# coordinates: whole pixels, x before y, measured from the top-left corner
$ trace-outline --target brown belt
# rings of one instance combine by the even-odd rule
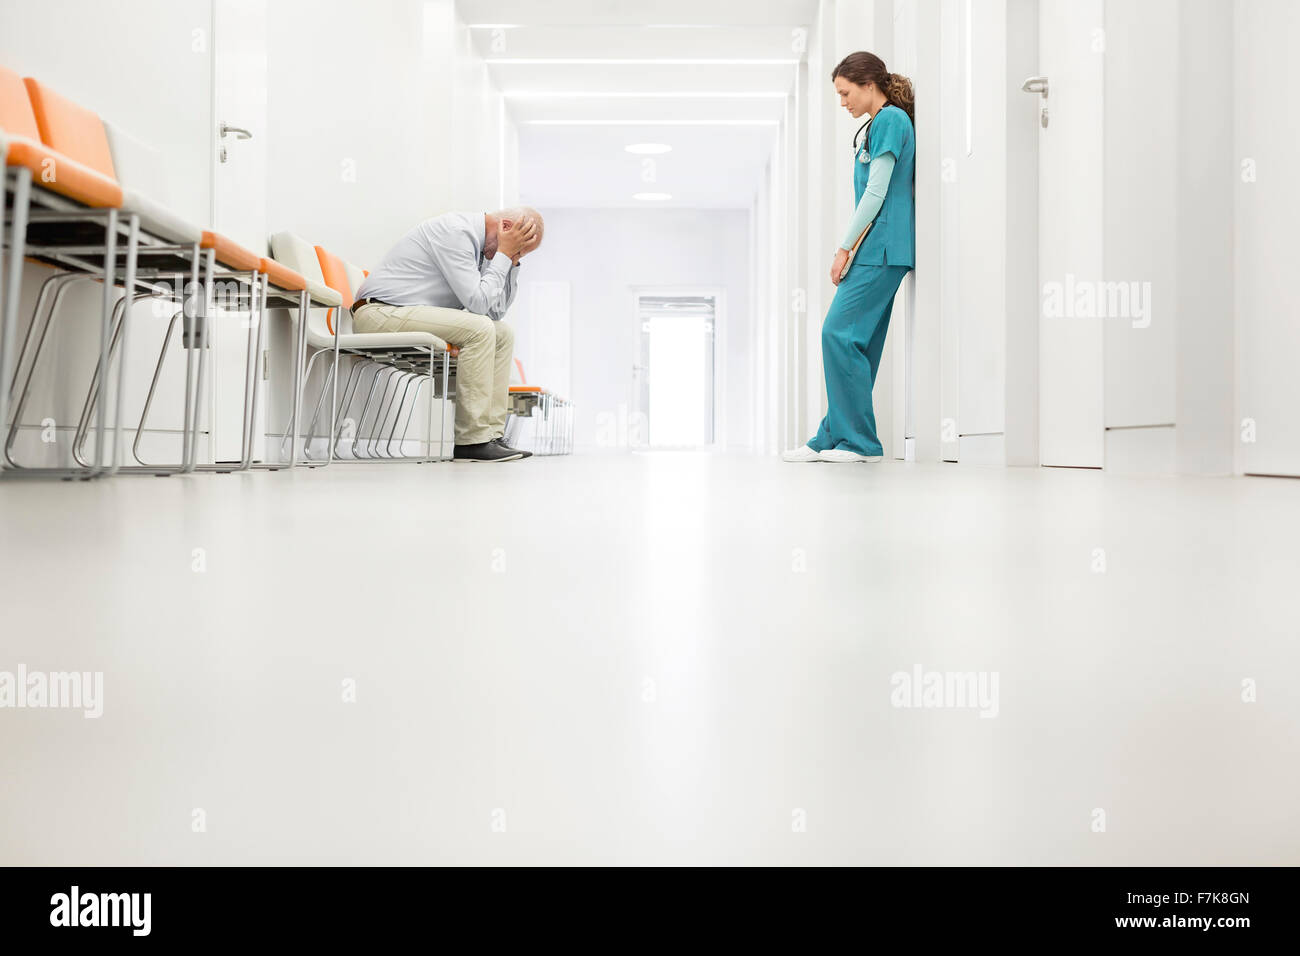
[[[370,304],[378,304],[382,305],[387,304],[372,298],[356,299],[351,307],[354,312],[364,306]]]

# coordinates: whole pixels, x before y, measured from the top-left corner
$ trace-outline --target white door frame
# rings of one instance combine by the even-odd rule
[[[210,165],[211,228],[260,255],[267,251],[266,192],[267,180],[267,0],[214,0],[211,6],[211,97],[212,117]],[[240,320],[219,312],[211,328],[207,400],[210,437],[208,448],[212,460],[231,460],[240,444],[248,328],[246,315]],[[268,411],[273,400],[265,380],[254,428],[253,460],[265,458]],[[220,136],[222,122],[251,130],[251,140]],[[231,183],[234,171],[243,171],[245,185]],[[274,347],[270,328],[263,344],[268,351]],[[234,194],[249,196],[235,207]],[[220,161],[223,146],[228,150],[228,163]]]

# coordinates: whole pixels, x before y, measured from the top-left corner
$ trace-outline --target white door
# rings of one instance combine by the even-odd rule
[[[267,94],[266,0],[213,0],[213,93],[212,228],[260,255],[267,252],[266,192]],[[246,315],[220,314],[211,329],[212,351],[211,407],[217,411],[212,422],[216,461],[232,461],[240,457],[249,328]],[[264,383],[255,430],[254,458],[261,458],[264,454],[266,411],[270,403]],[[272,338],[267,334],[265,348]]]
[[[1042,0],[1040,7],[1040,72],[1048,81],[1049,126],[1040,129],[1039,203],[1040,387],[1039,444],[1041,465],[1100,467],[1104,464],[1103,367],[1103,321],[1088,315],[1089,286],[1095,289],[1102,276],[1102,130],[1103,126],[1104,0]]]

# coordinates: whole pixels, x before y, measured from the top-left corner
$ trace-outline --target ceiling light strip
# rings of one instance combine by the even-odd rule
[[[778,126],[780,121],[772,120],[734,120],[730,119],[716,120],[705,119],[695,120],[627,120],[579,119],[567,120],[559,119],[557,120],[523,120],[520,125],[597,125],[620,126],[683,126],[687,125],[716,126]]]
[[[787,93],[779,91],[764,92],[744,91],[725,92],[721,91],[638,92],[634,91],[520,91],[503,92],[504,97],[516,99],[574,98],[785,98]]]
[[[721,59],[717,58],[699,59],[653,58],[601,59],[579,58],[495,58],[489,57],[484,60],[489,65],[682,65],[772,65],[793,66],[798,65],[800,61],[796,59]]]
[[[639,24],[635,23],[602,23],[586,21],[578,23],[559,23],[555,22],[524,24],[466,23],[467,29],[513,29],[527,26],[540,29],[570,29],[579,28],[608,30],[627,29],[719,29],[736,30],[738,25],[730,24],[674,24],[652,23]],[[741,29],[745,28],[742,24]]]

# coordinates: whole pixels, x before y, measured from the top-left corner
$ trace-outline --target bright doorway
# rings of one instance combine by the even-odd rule
[[[650,448],[685,449],[713,446],[715,439],[715,336],[720,308],[720,292],[705,290],[688,291],[637,291],[635,312],[639,326],[634,374],[634,396],[639,419],[645,426],[646,442]]]

